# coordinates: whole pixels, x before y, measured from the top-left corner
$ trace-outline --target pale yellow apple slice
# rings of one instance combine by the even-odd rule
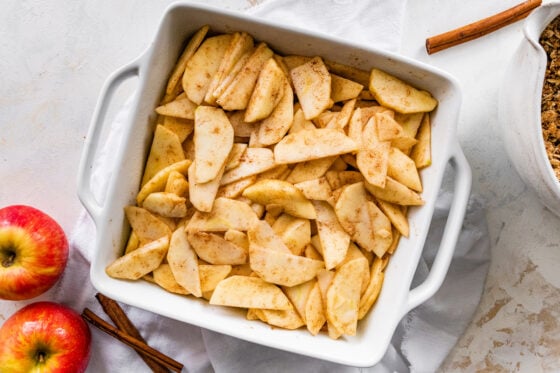
[[[265,248],[250,243],[249,254],[249,260],[252,270],[267,282],[285,286],[294,286],[310,280],[314,278],[319,270],[324,268],[324,262],[279,251]]]
[[[198,183],[195,176],[198,165],[196,161],[191,164],[191,165],[188,171],[189,185],[189,197],[190,201],[195,208],[200,211],[207,212],[211,211],[220,186],[220,181],[224,171],[225,166],[224,164],[214,179],[204,183]]]
[[[169,264],[165,263],[161,263],[152,273],[154,282],[161,287],[167,291],[178,294],[185,295],[191,294],[186,289],[177,282],[171,269]]]
[[[188,240],[191,245],[199,257],[206,262],[211,264],[232,265],[243,264],[247,262],[247,253],[245,249],[234,244],[226,240],[222,237],[214,233],[202,232],[188,233]]]
[[[368,251],[372,251],[375,245],[374,233],[372,227],[371,217],[367,205],[367,193],[362,182],[357,183],[344,186],[340,195],[335,205],[335,212],[341,225],[346,231],[359,246]]]
[[[157,125],[144,171],[144,174],[141,183],[142,186],[146,184],[157,172],[174,163],[181,161],[185,159],[182,147],[178,137],[174,132],[161,125]]]
[[[171,235],[171,231],[168,226],[168,225],[145,209],[135,206],[126,206],[124,209],[127,219],[139,240],[140,244],[143,245],[147,243],[158,239],[164,236],[168,237]]]
[[[351,238],[341,225],[333,208],[327,202],[321,201],[312,201],[317,213],[316,221],[318,234],[321,243],[322,251],[326,269],[332,269],[342,262],[346,256]]]
[[[195,113],[194,145],[195,147],[195,160],[196,166],[194,174],[194,180],[198,183],[205,183],[216,178],[221,170],[224,166],[233,146],[234,136],[233,129],[227,117],[222,109],[208,106],[200,106]]]
[[[275,162],[273,152],[267,148],[247,148],[240,158],[238,166],[230,170],[224,174],[221,180],[221,185],[225,185],[247,177],[259,174],[272,169],[278,165]]]
[[[210,304],[215,305],[222,305],[226,306],[247,308],[270,309],[287,310],[292,307],[288,299],[279,287],[260,278],[256,277],[243,276],[235,275],[227,278],[221,281],[216,287],[210,299]]]
[[[198,298],[202,296],[201,283],[199,275],[198,257],[196,253],[189,243],[185,230],[181,227],[174,231],[171,238],[167,255],[167,260],[176,281],[184,288]]]
[[[418,130],[417,137],[418,143],[412,148],[411,157],[414,161],[418,169],[424,168],[430,166],[432,162],[431,147],[431,128],[430,119],[429,115],[425,115],[421,124]]]
[[[389,154],[387,174],[389,176],[413,190],[417,192],[422,192],[422,185],[419,174],[414,161],[399,149],[395,148],[391,148]]]
[[[266,146],[274,144],[280,141],[289,130],[292,124],[294,118],[293,105],[293,92],[286,77],[282,77],[282,86],[281,99],[269,116],[263,119],[260,124],[257,135],[258,141],[261,144]]]
[[[173,193],[159,192],[154,192],[147,196],[143,203],[143,208],[153,213],[164,217],[175,218],[181,218],[187,216],[187,207],[186,203],[187,199],[184,197],[180,197]]]
[[[157,107],[155,110],[158,114],[173,117],[185,119],[190,120],[194,119],[194,112],[198,105],[192,101],[187,97],[185,93],[181,93],[172,101],[163,105]]]
[[[197,50],[187,63],[185,69],[183,76],[182,83],[184,91],[189,99],[198,105],[202,103],[212,79],[219,69],[221,61],[232,39],[232,34],[222,34],[205,39]]]
[[[368,200],[367,205],[368,211],[371,221],[371,225],[374,236],[373,246],[371,251],[381,258],[387,252],[393,241],[391,222],[387,216],[372,202]]]
[[[252,92],[245,111],[244,121],[249,122],[255,122],[263,119],[269,116],[280,101],[284,93],[284,83],[287,82],[284,73],[273,58],[269,58],[259,73],[255,86]]]
[[[282,287],[282,289],[304,322],[306,322],[306,317],[305,310],[308,299],[317,281],[314,279],[298,285],[290,287],[286,286]]]
[[[361,320],[369,311],[379,296],[384,279],[383,264],[383,260],[379,258],[375,258],[373,263],[371,267],[370,276],[370,280],[367,287],[360,300],[359,307],[358,315],[358,319]]]
[[[290,74],[294,88],[296,94],[300,103],[306,119],[312,119],[316,117],[328,107],[331,102],[330,98],[331,90],[331,77],[323,61],[320,57],[315,57],[307,62],[290,70]]]
[[[381,188],[366,182],[365,184],[366,189],[376,198],[400,205],[423,205],[424,201],[420,195],[407,187],[388,176],[386,182],[385,187]]]
[[[357,150],[357,146],[355,142],[343,133],[335,129],[322,128],[320,129],[316,128],[314,129],[307,129],[286,135],[281,141],[277,143],[274,149],[274,156],[275,160],[278,164],[285,163],[295,163],[353,152]]]
[[[179,139],[179,143],[183,143],[188,136],[193,132],[194,128],[194,121],[191,119],[186,119],[169,116],[162,116],[160,122],[163,126],[176,134]]]
[[[219,95],[215,95],[215,91],[222,81],[231,71],[244,54],[252,50],[254,46],[254,40],[247,32],[235,32],[229,45],[222,58],[219,68],[212,78],[205,96],[204,101],[209,104],[214,105]]]
[[[356,335],[360,297],[361,282],[363,267],[359,259],[350,261],[346,263],[336,270],[333,280],[327,291],[326,304],[326,315],[329,322],[338,330],[344,334],[352,336]]]
[[[274,222],[272,225],[273,230],[290,250],[295,255],[301,255],[306,247],[311,241],[311,225],[308,219],[294,217],[288,214],[281,214]]]
[[[291,307],[287,310],[275,310],[263,309],[259,310],[262,314],[264,318],[269,325],[276,326],[285,329],[292,330],[297,329],[304,325],[305,325],[302,319],[294,308],[295,307]]]
[[[401,206],[379,199],[377,202],[380,208],[391,221],[393,225],[403,236],[408,237],[409,235],[409,223],[407,218],[406,213]]]
[[[280,251],[286,253],[291,253],[290,249],[284,242],[276,233],[273,229],[268,222],[262,220],[258,220],[247,232],[249,246],[252,244],[261,247],[267,248],[267,249]]]
[[[305,181],[294,184],[297,189],[301,190],[305,197],[312,200],[328,201],[332,194],[332,190],[326,178],[324,177],[319,178]]]
[[[232,267],[231,265],[211,265],[199,264],[199,272],[201,287],[202,292],[205,293],[214,290],[220,281],[224,279],[231,273]]]
[[[305,320],[308,331],[313,335],[317,335],[322,328],[326,321],[325,308],[320,288],[318,282],[314,282],[314,285],[309,294],[307,301],[305,305]]]
[[[192,217],[186,228],[188,232],[204,231],[223,232],[229,229],[235,229],[241,231],[247,231],[257,223],[259,219],[256,214],[247,203],[226,198],[220,197],[215,200],[211,211],[207,213],[197,211]]]
[[[260,43],[239,72],[219,97],[216,101],[220,106],[226,110],[245,110],[248,104],[260,72],[264,65],[273,55],[272,50],[264,43]]]
[[[155,174],[147,183],[143,185],[138,194],[136,198],[136,201],[139,206],[141,206],[145,198],[150,194],[154,192],[163,191],[166,185],[168,178],[171,173],[175,171],[180,173],[186,175],[189,167],[191,164],[191,160],[185,159],[185,160],[177,162],[166,167]]]
[[[356,155],[356,161],[358,168],[366,180],[372,184],[380,187],[384,187],[386,179],[388,168],[391,145],[390,141],[380,141],[377,135],[378,131],[377,127],[378,123],[374,117],[368,120],[363,129],[362,134],[361,148]]]
[[[337,156],[331,156],[313,160],[297,163],[287,178],[286,181],[296,184],[305,181],[319,178],[325,175],[325,174],[333,164],[337,158]]]
[[[182,79],[187,63],[194,54],[206,36],[206,35],[209,30],[209,25],[204,25],[190,38],[188,43],[178,60],[171,74],[167,85],[164,101],[165,103],[167,98],[173,99],[182,88]]]
[[[364,87],[362,84],[356,82],[342,77],[335,74],[331,74],[331,99],[335,102],[340,102],[357,98]]]
[[[316,214],[312,204],[294,185],[288,182],[281,180],[266,179],[261,180],[250,186],[243,191],[243,196],[250,199],[251,201],[265,205],[272,204],[277,204],[282,206],[285,212],[294,216],[309,219],[314,219]]]
[[[136,280],[156,269],[161,263],[167,252],[169,243],[169,236],[164,236],[145,245],[144,245],[133,251],[116,259],[116,260],[106,267],[106,274],[114,278]]]
[[[381,70],[375,68],[371,70],[369,85],[369,89],[379,103],[398,112],[403,113],[430,112],[436,107],[437,101],[429,92],[418,89],[405,82],[400,79]]]

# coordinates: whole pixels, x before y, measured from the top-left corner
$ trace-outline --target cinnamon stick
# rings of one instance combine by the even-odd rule
[[[483,36],[524,18],[528,16],[532,10],[541,5],[542,0],[528,0],[520,4],[504,11],[470,24],[426,39],[426,49],[428,54],[432,54],[437,52]]]
[[[94,312],[87,308],[86,307],[83,311],[81,316],[88,322],[102,331],[110,335],[120,341],[145,355],[147,355],[151,358],[172,371],[180,373],[183,369],[183,365],[164,354],[154,349],[143,342],[129,335],[113,326],[95,314]]]
[[[147,343],[138,330],[128,317],[124,311],[116,301],[98,292],[95,296],[101,305],[104,311],[110,318],[118,329],[139,340],[145,343]],[[138,354],[154,373],[169,373],[169,370],[164,366],[160,364],[155,360],[137,351]]]

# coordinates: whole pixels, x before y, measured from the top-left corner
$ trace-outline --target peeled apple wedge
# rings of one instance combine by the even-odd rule
[[[257,182],[244,190],[243,196],[253,201],[264,205],[277,204],[283,207],[285,212],[296,217],[311,219],[316,219],[316,213],[312,203],[305,197],[303,193],[292,184],[288,182],[281,180],[266,179]]]
[[[437,101],[429,92],[417,89],[405,82],[383,71],[373,68],[370,75],[369,89],[377,101],[382,105],[404,114],[420,112],[431,112],[437,105]]]

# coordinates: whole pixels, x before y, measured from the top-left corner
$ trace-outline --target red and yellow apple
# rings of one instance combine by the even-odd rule
[[[89,362],[90,352],[91,334],[88,326],[81,316],[69,307],[53,302],[36,302],[24,307],[12,315],[0,328],[0,369],[3,373],[28,372],[59,373],[79,373],[85,371]]]
[[[67,239],[63,230],[55,220],[45,213],[33,207],[22,205],[12,205],[0,209],[0,299],[13,300],[21,300],[33,298],[45,292],[55,284],[65,269],[68,257],[69,248]]]

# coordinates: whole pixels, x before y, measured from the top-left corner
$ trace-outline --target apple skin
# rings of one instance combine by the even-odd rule
[[[22,300],[34,298],[51,288],[61,276],[67,264],[69,247],[65,233],[58,223],[45,213],[33,207],[22,205],[12,205],[0,209],[0,298],[7,300]]]
[[[89,362],[90,354],[91,334],[87,323],[72,309],[61,304],[45,301],[30,304],[22,308],[11,316],[0,328],[0,365],[2,373],[29,372],[56,373],[80,373],[85,371]]]

